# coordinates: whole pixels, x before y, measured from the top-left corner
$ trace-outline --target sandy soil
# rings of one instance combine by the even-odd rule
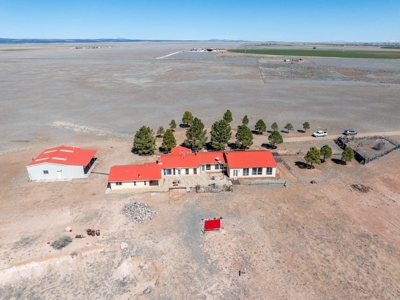
[[[400,153],[396,151],[366,166],[361,166],[354,162],[344,166],[328,161],[312,170],[298,169],[295,164],[302,157],[294,156],[282,156],[291,170],[279,164],[280,176],[287,179],[288,187],[270,185],[264,186],[235,186],[233,193],[207,194],[189,193],[170,198],[168,193],[118,194],[105,194],[107,176],[98,173],[107,172],[113,162],[132,163],[143,159],[129,152],[130,142],[123,139],[86,138],[85,148],[99,147],[99,163],[88,179],[51,183],[28,183],[25,167],[25,158],[34,155],[41,147],[0,155],[1,166],[8,166],[1,173],[1,202],[0,293],[4,299],[197,299],[395,299],[400,298],[400,271],[399,206],[400,194],[398,172]],[[134,201],[142,201],[157,211],[155,218],[142,224],[134,224],[121,213],[122,207]],[[46,243],[64,235],[84,234],[87,228],[101,229],[101,236],[76,239],[63,250],[55,250]],[[224,231],[201,234],[200,229],[201,218],[223,217]],[[352,189],[350,185],[359,183],[369,186],[371,190],[366,195]],[[247,275],[239,278],[238,269],[247,267]],[[292,151],[309,145],[291,143]],[[129,244],[127,249],[120,250],[121,241]],[[148,286],[153,291],[148,295],[141,294]],[[63,232],[67,226],[72,226],[73,233]],[[317,185],[308,184],[313,179],[317,180]]]
[[[398,150],[365,166],[352,162],[344,167],[329,160],[312,170],[299,169],[295,163],[304,159],[299,154],[313,146],[332,145],[336,159],[341,153],[331,139],[347,128],[369,133],[398,131],[399,86],[323,84],[282,81],[275,84],[264,84],[256,61],[253,56],[209,55],[194,57],[191,53],[154,60],[159,57],[200,45],[166,43],[141,45],[118,44],[108,49],[75,49],[60,45],[17,51],[0,49],[0,85],[1,117],[0,156],[0,294],[2,299],[353,299],[400,299],[400,293],[400,184],[399,180],[400,154]],[[171,119],[179,121],[183,112],[188,109],[203,120],[208,129],[229,107],[234,115],[234,128],[240,123],[243,115],[248,114],[251,127],[262,117],[269,126],[275,121],[282,127],[290,121],[297,129],[283,136],[288,141],[277,148],[284,163],[279,163],[279,176],[287,180],[288,188],[274,184],[257,186],[235,185],[232,193],[206,194],[187,193],[173,196],[168,193],[105,193],[109,169],[112,165],[138,163],[157,158],[137,156],[131,153],[133,133],[142,125],[166,127]],[[42,150],[58,144],[69,144],[98,150],[98,163],[88,179],[59,182],[29,182],[25,165]],[[155,218],[142,224],[132,223],[121,211],[125,205],[135,201],[146,203],[157,212]],[[84,234],[87,228],[101,229],[101,236],[76,239],[62,250],[55,250],[47,244],[64,235]],[[199,231],[201,218],[223,217],[223,231],[203,234]],[[329,128],[328,138],[309,140],[312,130]],[[267,135],[256,135],[253,149],[261,149]],[[362,184],[371,188],[366,194],[352,188],[351,184]],[[309,121],[313,128],[307,133],[299,132],[304,121]],[[178,128],[175,134],[180,142],[184,137],[184,129]],[[239,277],[238,270],[247,267],[247,275]],[[121,250],[121,242],[126,242],[128,247]],[[151,294],[142,294],[149,286]],[[400,141],[400,135],[393,135],[393,139]],[[71,225],[72,233],[64,232]]]

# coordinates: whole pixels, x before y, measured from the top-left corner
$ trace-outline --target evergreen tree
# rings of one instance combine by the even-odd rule
[[[165,131],[163,127],[164,126],[160,126],[157,132],[157,136],[162,137],[164,135]]]
[[[283,139],[280,133],[276,130],[275,130],[269,135],[268,139],[270,144],[274,146],[277,144],[279,144],[283,143]]]
[[[249,147],[253,144],[253,135],[250,129],[245,125],[240,125],[242,126],[238,126],[238,129],[236,135],[236,141],[235,143],[236,147],[240,148],[241,149],[245,149]]]
[[[346,146],[346,147],[342,153],[341,160],[346,163],[347,162],[351,162],[351,161],[354,157],[354,152],[352,148]]]
[[[140,155],[146,155],[153,154],[156,149],[156,143],[155,145],[156,137],[155,139],[153,130],[148,127],[144,126],[142,126],[136,133],[134,137],[134,141],[133,146]]]
[[[284,128],[287,129],[288,133],[289,131],[294,129],[293,125],[291,123],[287,123]]]
[[[266,125],[264,121],[260,119],[261,120],[258,120],[255,126],[255,130],[256,130],[258,134],[261,134],[266,131]]]
[[[304,124],[303,122],[303,127],[305,133],[309,128],[310,130],[310,126],[309,122],[305,122]]]
[[[230,139],[232,135],[231,127],[230,126],[227,121],[223,120],[219,120],[221,121],[217,121],[212,125],[211,132],[211,145],[213,149],[218,150],[224,150]]]
[[[233,119],[232,114],[230,110],[227,110],[224,115],[223,118],[227,123],[231,123]]]
[[[176,140],[171,129],[167,129],[163,137],[163,141],[161,146],[161,150],[165,152],[168,152],[177,145]]]
[[[189,111],[185,111],[184,116],[183,114],[182,122],[185,126],[189,126],[192,125],[194,119],[192,113]]]
[[[324,162],[327,159],[332,157],[332,151],[331,147],[327,146],[329,145],[325,145],[320,149],[320,153],[323,157]]]
[[[277,123],[275,121],[271,126],[272,130],[274,131],[278,131],[279,129],[279,127]]]
[[[310,149],[304,157],[305,160],[312,165],[313,165],[313,163],[319,164],[321,163],[320,156],[320,150],[316,147],[314,146],[310,148]]]
[[[249,122],[248,116],[246,115],[245,115],[242,120],[242,125],[246,125],[247,126]]]
[[[193,121],[191,127],[187,129],[186,134],[187,139],[184,141],[184,145],[192,149],[193,150],[200,150],[204,145],[207,140],[207,135],[206,137],[207,132],[208,131],[204,130],[204,125],[201,121],[201,120],[196,117]]]
[[[171,120],[170,124],[169,125],[171,130],[174,131],[177,127],[177,125],[175,120]]]

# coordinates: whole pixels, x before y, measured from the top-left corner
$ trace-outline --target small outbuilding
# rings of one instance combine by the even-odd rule
[[[46,149],[35,158],[28,164],[27,169],[30,180],[34,181],[41,180],[61,180],[81,178],[86,178],[90,174],[97,159],[95,156],[97,150],[82,149],[78,147],[61,145],[61,146]]]
[[[205,219],[207,220],[203,220],[203,226],[202,230],[203,232],[210,231],[221,230],[221,219]]]
[[[144,188],[159,187],[161,178],[161,166],[156,163],[146,163],[142,165],[119,165],[111,167],[108,179],[108,187],[112,190],[133,189]]]

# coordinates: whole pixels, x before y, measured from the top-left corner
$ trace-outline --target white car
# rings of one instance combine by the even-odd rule
[[[312,136],[317,137],[322,137],[327,136],[327,132],[323,131],[317,131],[313,133]]]

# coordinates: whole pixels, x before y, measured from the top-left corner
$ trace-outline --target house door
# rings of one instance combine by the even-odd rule
[[[233,177],[237,177],[238,175],[238,170],[233,170]]]
[[[62,179],[62,170],[58,170],[57,173],[57,179]]]

